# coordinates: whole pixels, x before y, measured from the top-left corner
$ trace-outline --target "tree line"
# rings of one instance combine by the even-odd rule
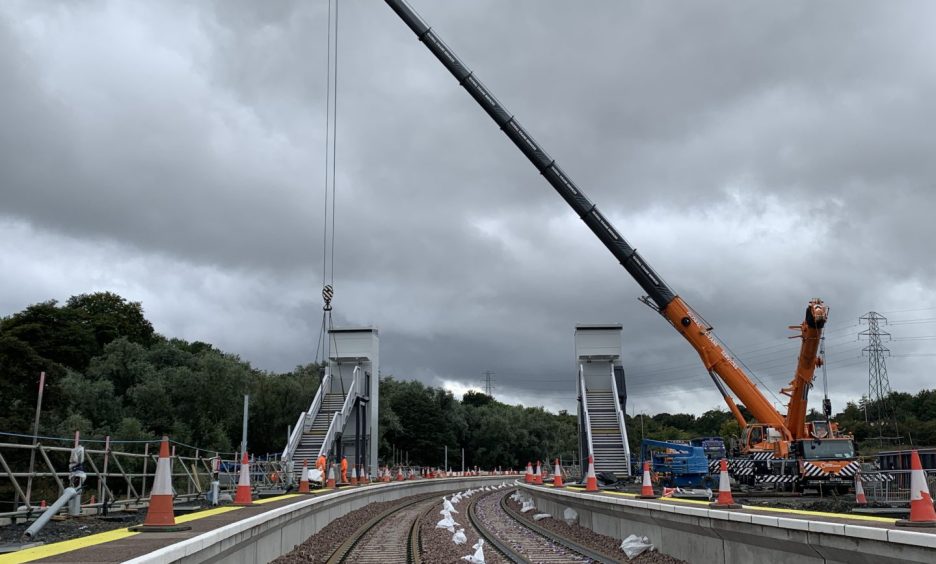
[[[233,452],[240,442],[243,393],[251,396],[248,443],[254,453],[275,453],[285,446],[287,429],[308,406],[320,383],[323,366],[312,362],[281,374],[262,370],[207,343],[165,337],[155,332],[139,302],[131,302],[111,292],[75,295],[62,304],[50,299],[0,319],[0,431],[31,433],[40,371],[47,372],[40,434],[66,437],[78,430],[85,436],[102,437],[108,435],[124,440],[149,439],[165,433],[177,441],[220,452]],[[447,450],[449,466],[460,467],[462,449],[466,466],[521,468],[529,461],[577,457],[578,431],[576,415],[561,411],[555,414],[538,407],[505,404],[476,391],[457,399],[451,392],[406,379],[387,376],[380,379],[380,417],[379,454],[385,462],[400,454],[414,464],[442,465]],[[687,439],[703,436],[737,437],[738,425],[726,410],[714,409],[697,416],[683,413],[625,417],[632,451],[638,451],[640,438]],[[897,434],[917,445],[936,445],[936,390],[924,390],[915,394],[891,393],[885,407],[895,415]],[[849,403],[835,418],[844,429],[854,433],[863,454],[883,445],[873,437],[896,434],[866,421],[865,413],[876,413],[879,406],[866,401]]]

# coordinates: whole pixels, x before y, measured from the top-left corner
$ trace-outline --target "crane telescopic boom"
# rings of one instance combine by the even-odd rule
[[[386,0],[387,3],[478,103],[578,215],[642,288],[657,309],[698,353],[706,369],[716,374],[735,394],[756,419],[780,432],[783,440],[780,454],[786,455],[786,446],[791,437],[784,418],[769,402],[719,343],[709,327],[701,323],[698,316],[657,274],[638,253],[617,231],[598,209],[546,152],[469,69],[461,61],[411,7],[403,0]]]

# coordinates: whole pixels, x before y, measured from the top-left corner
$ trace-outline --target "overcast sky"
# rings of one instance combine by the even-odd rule
[[[934,220],[936,205],[936,41],[936,2],[793,2],[775,3],[494,0],[413,0],[414,6],[681,296],[698,310],[762,381],[768,398],[791,379],[798,347],[786,326],[801,323],[808,299],[819,296],[832,308],[828,334],[829,389],[836,409],[867,391],[867,362],[860,355],[858,316],[873,309],[889,316],[889,384],[904,392],[932,386],[936,347]],[[2,1],[0,9],[0,316],[49,299],[106,289],[143,304],[158,333],[207,341],[268,371],[285,371],[313,360],[321,321],[327,23],[327,0],[286,2]],[[335,287],[335,324],[379,327],[382,373],[461,391],[479,386],[483,370],[496,372],[496,394],[501,401],[575,410],[573,333],[576,323],[622,323],[631,412],[703,411],[724,406],[693,351],[658,315],[637,301],[642,291],[479,107],[382,1],[347,0],[339,8]],[[821,377],[812,397],[819,405]]]

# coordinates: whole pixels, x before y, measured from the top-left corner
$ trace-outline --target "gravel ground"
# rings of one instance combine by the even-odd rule
[[[470,524],[467,514],[469,502],[484,493],[476,492],[470,498],[466,498],[454,506],[459,513],[453,514],[453,518],[465,531],[467,542],[461,545],[456,545],[452,540],[453,534],[446,529],[436,528],[438,521],[442,519],[440,512],[442,508],[441,495],[437,505],[423,519],[421,527],[421,557],[426,564],[449,564],[460,561],[463,556],[473,554],[472,546],[478,541],[479,537],[477,532]],[[485,560],[487,564],[509,564],[508,560],[504,559],[495,549],[486,543],[484,547]]]
[[[621,540],[598,534],[577,524],[569,525],[560,518],[547,518],[536,522],[536,524],[561,536],[606,555],[612,559],[635,564],[685,564],[685,561],[674,558],[656,551],[646,552],[633,559],[629,560],[620,549]],[[508,498],[507,503],[512,509],[519,511],[521,506],[516,502]],[[526,520],[533,521],[532,517],[536,510],[521,515]]]
[[[373,503],[347,514],[334,520],[289,553],[272,561],[277,564],[310,563],[324,563],[341,543],[370,519],[389,508],[422,496],[413,496],[392,501]],[[443,494],[439,494],[440,503]]]
[[[41,531],[35,540],[45,543],[57,542],[130,526],[142,522],[145,516],[145,512],[141,511],[137,513],[111,513],[109,517],[121,520],[109,520],[95,516],[86,516],[60,521],[50,521]],[[19,543],[23,534],[32,523],[30,522],[0,527],[0,544],[8,544]]]

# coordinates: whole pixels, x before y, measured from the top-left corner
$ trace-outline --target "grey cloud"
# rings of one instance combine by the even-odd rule
[[[795,363],[785,327],[800,320],[807,299],[819,294],[833,306],[833,327],[845,328],[867,309],[924,309],[932,304],[933,141],[927,125],[935,119],[931,3],[828,2],[763,5],[605,2],[414,2],[416,7],[664,276],[740,353],[765,342],[783,346],[750,362],[774,391],[785,382]],[[181,3],[4,4],[0,9],[0,190],[2,218],[73,242],[69,252],[110,245],[149,268],[175,268],[180,283],[138,272],[111,278],[112,286],[145,287],[158,330],[219,343],[266,368],[281,370],[311,359],[320,317],[327,3],[246,2]],[[498,371],[505,394],[566,398],[575,322],[622,321],[633,389],[653,405],[678,405],[680,389],[711,389],[693,354],[661,319],[635,300],[640,291],[521,155],[390,10],[378,2],[341,2],[337,165],[336,322],[380,325],[385,373],[475,384],[482,369]],[[843,375],[834,378],[836,397],[855,397],[867,384],[848,342],[841,341]],[[894,357],[894,387],[926,384],[919,357]],[[10,311],[49,297],[36,291],[2,304]],[[893,348],[919,355],[929,343],[901,341]],[[225,291],[201,284],[216,273]],[[672,388],[654,404],[654,384]],[[61,298],[88,288],[61,288]],[[205,312],[226,312],[213,322]]]

